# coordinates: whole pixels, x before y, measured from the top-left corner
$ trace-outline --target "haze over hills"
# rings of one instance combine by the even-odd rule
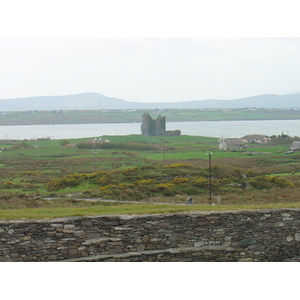
[[[21,98],[4,99],[0,100],[0,111],[16,111],[39,110],[82,110],[117,109],[153,109],[157,108],[161,109],[166,108],[180,109],[215,108],[242,108],[246,107],[267,108],[283,108],[287,109],[292,108],[300,108],[300,92],[296,93],[283,95],[269,94],[259,95],[245,98],[229,100],[214,100],[216,99],[175,102],[161,102],[149,103],[131,102],[116,98],[104,96],[104,95],[96,93],[86,93],[62,96],[48,96]]]

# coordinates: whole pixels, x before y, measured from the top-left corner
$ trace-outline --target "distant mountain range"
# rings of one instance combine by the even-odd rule
[[[47,96],[23,98],[4,99],[0,100],[0,111],[17,111],[40,110],[78,110],[119,109],[153,109],[157,108],[161,109],[165,108],[182,109],[213,108],[242,108],[246,107],[267,108],[300,108],[300,92],[298,93],[282,95],[270,94],[259,95],[245,98],[230,100],[216,100],[212,99],[208,100],[201,100],[177,102],[163,102],[147,103],[131,102],[116,98],[109,97],[96,93],[86,93],[63,96]]]

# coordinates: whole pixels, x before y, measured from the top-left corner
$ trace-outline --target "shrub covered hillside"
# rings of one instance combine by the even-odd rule
[[[52,191],[63,192],[63,190],[76,187],[83,192],[83,196],[92,195],[103,198],[121,200],[144,200],[150,197],[159,196],[172,197],[176,195],[199,195],[207,193],[210,186],[209,168],[204,168],[196,167],[190,164],[178,163],[178,164],[155,166],[146,165],[146,166],[115,170],[111,171],[104,171],[87,174],[83,173],[77,173],[60,178],[53,178],[47,185],[48,191]],[[213,193],[218,194],[225,194],[235,189],[263,189],[275,187],[285,187],[292,188],[293,184],[284,178],[278,177],[255,176],[252,172],[244,172],[235,167],[215,165],[211,167],[211,188]],[[89,190],[84,188],[89,186]]]

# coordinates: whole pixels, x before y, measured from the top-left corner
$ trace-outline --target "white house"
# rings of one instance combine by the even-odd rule
[[[300,150],[300,141],[294,141],[291,146],[290,149],[293,150]]]
[[[219,143],[219,149],[222,150],[233,150],[240,149],[244,148],[244,143],[241,139],[233,138],[229,138],[227,139],[221,139]]]
[[[249,142],[260,143],[264,144],[269,142],[272,139],[265,135],[252,134],[254,135],[247,135],[243,137],[241,137],[241,140],[246,143]]]
[[[92,143],[104,143],[111,142],[109,140],[100,138],[96,139],[98,138],[93,138],[95,139],[89,139],[85,142]]]

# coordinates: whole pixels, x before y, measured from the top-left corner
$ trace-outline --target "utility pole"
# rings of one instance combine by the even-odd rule
[[[92,149],[92,151],[94,155],[94,163],[95,167],[94,165],[95,171],[96,173],[97,171],[97,162],[96,155],[98,152],[98,150],[96,149]]]
[[[165,161],[165,152],[163,152],[167,149],[165,148],[161,148],[163,155],[163,161]]]
[[[211,167],[211,155],[214,153],[207,153],[205,154],[209,156],[209,203],[211,206],[212,194],[212,187],[211,180],[212,182]]]

